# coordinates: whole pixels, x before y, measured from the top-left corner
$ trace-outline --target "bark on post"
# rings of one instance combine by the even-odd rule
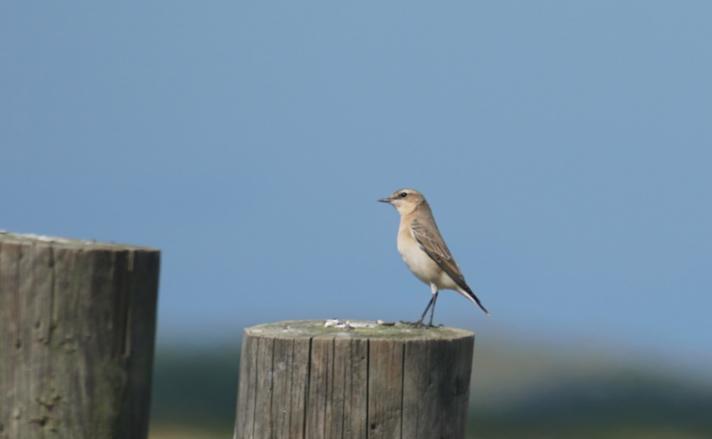
[[[148,248],[3,233],[0,237],[0,439],[70,438],[75,439],[143,439],[147,436],[159,268],[159,251]]]
[[[474,340],[472,332],[450,328],[420,329],[405,325],[386,326],[367,322],[352,322],[354,329],[325,327],[323,321],[290,321],[253,326],[245,331],[240,362],[240,379],[234,439],[286,438],[293,439],[435,439],[464,439]]]

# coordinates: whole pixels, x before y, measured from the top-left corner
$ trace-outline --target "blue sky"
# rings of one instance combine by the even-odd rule
[[[153,245],[164,250],[158,333],[161,341],[234,339],[242,326],[271,320],[332,317],[414,319],[427,303],[429,291],[406,271],[395,249],[396,212],[374,200],[402,186],[415,187],[428,195],[443,233],[468,280],[494,315],[486,319],[464,299],[449,293],[438,302],[437,321],[473,329],[484,336],[503,333],[545,340],[616,346],[692,363],[710,358],[712,294],[712,204],[710,199],[712,148],[712,6],[709,2],[619,1],[361,2],[201,2],[43,3],[27,1],[0,4],[0,188],[3,229]]]

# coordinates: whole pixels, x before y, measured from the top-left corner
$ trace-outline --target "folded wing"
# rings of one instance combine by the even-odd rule
[[[436,227],[427,227],[416,219],[411,223],[411,233],[421,249],[432,259],[436,262],[441,269],[446,272],[449,276],[484,312],[488,314],[487,310],[482,304],[478,298],[467,284],[461,272],[439,232]]]

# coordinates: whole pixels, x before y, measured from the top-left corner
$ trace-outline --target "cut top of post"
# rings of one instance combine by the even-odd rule
[[[73,249],[102,250],[125,251],[136,251],[157,252],[158,250],[153,248],[134,245],[121,244],[109,242],[102,242],[91,240],[72,239],[60,237],[55,237],[33,234],[25,234],[11,233],[0,229],[0,243],[6,243],[18,245],[48,245],[55,247]]]
[[[322,336],[350,338],[385,339],[399,340],[426,339],[451,340],[471,337],[475,335],[470,331],[448,327],[417,327],[411,324],[403,323],[387,323],[372,321],[350,320],[295,320],[255,325],[244,330],[248,336],[284,339],[294,339],[304,338],[308,339]]]

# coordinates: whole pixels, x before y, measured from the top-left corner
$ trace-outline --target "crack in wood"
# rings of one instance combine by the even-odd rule
[[[428,439],[434,438],[463,439],[467,399],[463,393],[468,387],[473,338],[471,333],[452,329],[396,334],[391,327],[386,336],[380,337],[372,332],[361,334],[351,332],[335,333],[328,328],[323,336],[315,329],[304,332],[289,330],[292,325],[300,326],[298,322],[246,329],[242,361],[250,366],[241,366],[241,383],[238,401],[251,398],[250,429],[243,428],[244,414],[238,409],[235,439],[289,438],[316,439]],[[281,370],[286,364],[292,369],[288,374]],[[284,433],[284,425],[289,425],[289,436]]]

